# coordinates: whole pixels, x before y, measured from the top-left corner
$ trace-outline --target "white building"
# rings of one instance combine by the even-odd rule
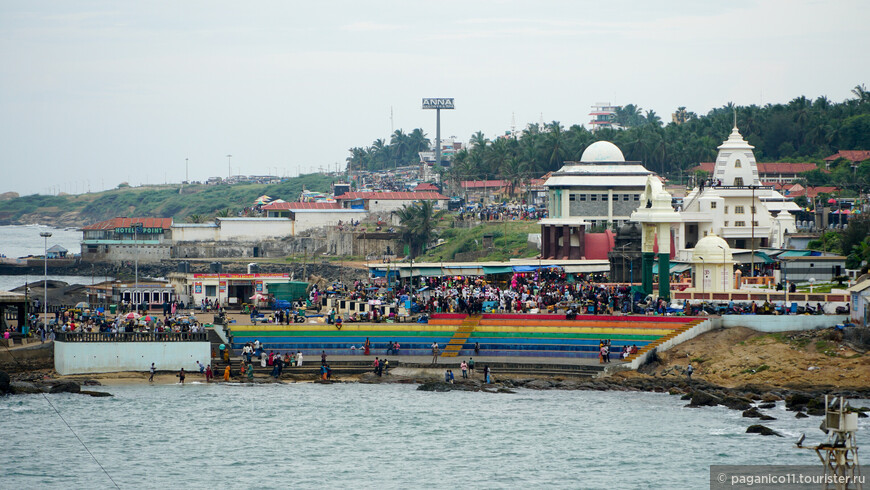
[[[783,247],[785,233],[796,231],[795,217],[790,213],[801,208],[770,186],[761,186],[752,146],[744,140],[735,126],[727,140],[720,145],[710,185],[693,189],[684,200],[680,211],[681,221],[676,236],[680,260],[691,260],[690,250],[703,238],[710,235],[717,235],[726,241],[731,248],[744,249],[768,247]]]
[[[172,242],[184,242],[195,241],[218,242],[232,241],[243,242],[256,241],[269,238],[281,238],[293,235],[293,221],[287,218],[259,218],[218,217],[211,223],[172,223]]]
[[[436,208],[446,208],[447,197],[437,192],[348,192],[336,198],[341,204],[343,209],[362,209],[371,214],[387,214],[420,201],[432,201]]]
[[[339,222],[346,223],[354,220],[358,221],[364,219],[368,213],[363,209],[344,209],[339,202],[283,202],[266,205],[262,208],[267,214],[269,218],[283,218],[291,220],[291,237],[299,233],[328,226],[337,226]]]

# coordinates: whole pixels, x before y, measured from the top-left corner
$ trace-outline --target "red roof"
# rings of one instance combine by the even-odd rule
[[[772,162],[770,163],[756,163],[759,175],[770,174],[795,174],[810,171],[819,168],[815,163],[796,163]],[[703,162],[691,170],[696,171],[701,170],[710,173],[714,171],[715,162]]]
[[[415,187],[414,192],[431,191],[440,192],[440,191],[437,186],[431,183],[420,183]]]
[[[126,228],[131,227],[135,224],[141,223],[143,228],[161,228],[165,230],[169,230],[173,222],[172,218],[135,218],[117,217],[110,220],[100,222],[83,227],[82,230],[111,230],[117,228]]]
[[[504,180],[486,180],[482,181],[462,181],[461,186],[464,188],[499,188],[508,185],[508,182]]]
[[[797,184],[786,190],[785,195],[791,198],[802,196],[805,196],[809,198],[815,198],[821,193],[830,194],[839,191],[838,187],[828,186],[810,186],[809,189]]]
[[[870,151],[866,150],[841,150],[835,154],[825,158],[824,160],[829,162],[834,161],[840,158],[846,159],[852,162],[861,162],[866,160],[870,160]]]
[[[273,203],[265,206],[261,209],[268,211],[277,211],[299,209],[341,209],[340,203],[334,202],[283,202],[279,203]]]
[[[431,192],[425,191],[423,192],[349,192],[337,197],[336,199],[343,200],[352,200],[356,199],[371,200],[434,200],[447,200],[447,197],[437,192]]]

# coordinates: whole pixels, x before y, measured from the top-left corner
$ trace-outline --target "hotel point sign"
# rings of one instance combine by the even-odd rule
[[[454,98],[422,98],[422,109],[454,109]]]

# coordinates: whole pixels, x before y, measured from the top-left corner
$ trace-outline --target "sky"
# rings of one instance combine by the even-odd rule
[[[708,1],[528,1],[489,0],[317,1],[30,1],[3,0],[0,4],[0,193],[41,194],[96,192],[128,182],[133,186],[183,181],[187,170],[192,181],[231,173],[293,175],[343,166],[351,147],[366,146],[398,129],[422,128],[435,141],[435,112],[420,109],[423,97],[455,97],[456,110],[442,112],[442,137],[454,136],[465,141],[478,129],[491,137],[539,120],[558,121],[565,127],[588,123],[590,106],[597,102],[632,103],[656,111],[665,122],[679,105],[700,114],[731,102],[741,105],[786,102],[800,95],[843,101],[859,83],[869,84],[870,9],[863,0]]]

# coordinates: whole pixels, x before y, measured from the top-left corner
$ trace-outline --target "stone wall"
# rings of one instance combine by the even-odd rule
[[[196,367],[196,361],[207,363],[211,357],[211,346],[209,342],[54,342],[54,368],[61,375],[92,373],[121,372],[133,371],[148,372],[152,361],[159,370],[171,370],[176,371],[183,367],[193,372]]]
[[[326,247],[326,236],[312,236],[310,237],[290,237],[274,240],[263,240],[256,242],[178,242],[172,248],[172,258],[178,259],[191,258],[223,258],[246,257],[282,257],[293,254],[306,254],[313,255],[320,249]]]

